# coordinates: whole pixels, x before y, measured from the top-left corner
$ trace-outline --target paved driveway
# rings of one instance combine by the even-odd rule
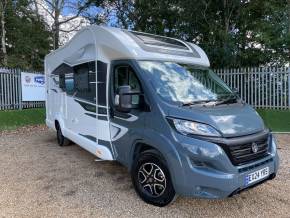
[[[290,135],[278,135],[279,152],[281,157],[281,167],[277,178],[262,185],[233,197],[221,200],[209,200],[179,197],[173,204],[164,208],[159,208],[146,204],[138,198],[131,184],[129,173],[124,167],[114,162],[95,162],[93,156],[76,145],[65,147],[60,147],[56,144],[55,133],[44,128],[30,129],[25,128],[18,132],[1,133],[0,143],[0,217],[76,217],[157,217],[161,216],[172,217],[222,217],[226,216],[235,217],[244,217],[255,216],[268,217],[272,216],[281,217],[290,217]]]

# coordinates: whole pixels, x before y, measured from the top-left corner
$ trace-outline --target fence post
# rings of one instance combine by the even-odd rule
[[[287,68],[287,72],[286,70],[287,74],[288,80],[288,108],[287,106],[288,110],[290,106],[290,68]]]
[[[19,86],[18,91],[19,105],[19,110],[22,110],[22,93],[21,78],[21,71],[20,69],[17,70],[18,72],[17,71],[18,75],[18,79],[19,77],[18,82],[18,88]]]

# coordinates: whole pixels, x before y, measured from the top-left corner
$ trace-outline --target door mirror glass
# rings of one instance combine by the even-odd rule
[[[117,110],[121,112],[128,113],[131,111],[132,107],[132,96],[131,87],[126,85],[124,86],[122,86],[118,87],[117,93],[118,93],[115,97],[115,103],[117,107]]]

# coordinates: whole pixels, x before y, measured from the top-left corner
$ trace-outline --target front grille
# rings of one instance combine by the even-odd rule
[[[239,168],[239,173],[242,173],[247,171],[252,170],[268,163],[272,162],[273,160],[273,158],[270,158],[266,160],[258,163],[256,164],[251,165],[246,167],[244,167],[240,169]]]
[[[252,162],[253,161],[260,159],[268,155],[268,139],[266,136],[266,138],[255,141],[249,143],[232,145],[222,145],[227,154],[234,165],[240,165]],[[256,152],[253,151],[252,147],[253,143],[256,143],[257,147],[258,148]]]

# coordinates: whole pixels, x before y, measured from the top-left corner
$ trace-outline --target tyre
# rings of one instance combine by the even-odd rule
[[[58,124],[56,129],[57,131],[57,141],[60,147],[61,146],[66,146],[70,144],[71,142],[70,140],[63,136],[61,129],[59,125]]]
[[[131,174],[133,185],[140,198],[146,202],[153,205],[161,207],[166,206],[174,200],[176,195],[167,166],[165,161],[162,157],[157,151],[153,150],[150,150],[143,152],[135,158],[132,169]]]

